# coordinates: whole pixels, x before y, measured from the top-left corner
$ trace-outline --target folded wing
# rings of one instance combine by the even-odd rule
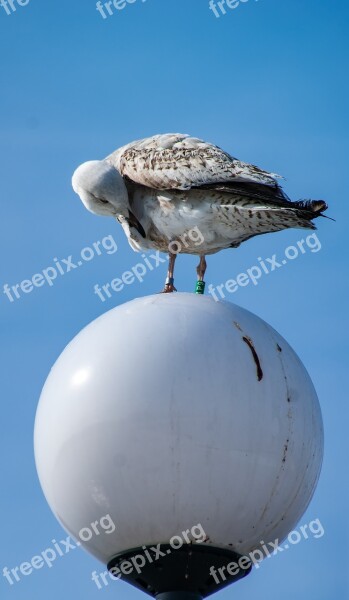
[[[187,190],[194,188],[219,184],[246,183],[260,184],[279,191],[281,189],[276,180],[278,175],[264,171],[253,165],[242,162],[226,153],[218,147],[196,138],[181,134],[164,134],[131,143],[121,148],[105,159],[114,165],[123,176],[138,184],[155,189],[164,190]]]

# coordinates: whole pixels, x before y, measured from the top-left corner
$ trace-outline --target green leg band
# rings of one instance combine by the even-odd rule
[[[205,282],[203,281],[198,281],[196,282],[195,293],[198,294],[204,294],[205,286]]]

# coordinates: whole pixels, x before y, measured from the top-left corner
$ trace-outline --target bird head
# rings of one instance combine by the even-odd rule
[[[84,205],[89,211],[101,216],[111,216],[124,215],[128,214],[128,209],[129,205],[127,189],[122,176],[113,166],[104,160],[100,161],[99,160],[86,162],[80,165],[75,171],[72,178],[72,186],[74,190],[79,196]]]

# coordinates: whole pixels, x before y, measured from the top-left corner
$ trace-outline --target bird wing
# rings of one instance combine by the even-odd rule
[[[253,165],[241,161],[231,156],[218,147],[196,138],[181,134],[165,134],[155,136],[134,142],[121,148],[106,158],[123,176],[138,184],[154,189],[165,190],[182,190],[219,184],[244,183],[260,184],[279,190],[280,188],[276,180],[280,176],[264,171]]]

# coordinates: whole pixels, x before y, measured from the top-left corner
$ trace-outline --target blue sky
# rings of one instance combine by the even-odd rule
[[[2,394],[1,445],[2,492],[0,497],[1,527],[0,597],[6,600],[78,598],[141,598],[140,593],[120,581],[98,592],[90,573],[103,567],[80,549],[60,559],[53,566],[34,573],[12,586],[1,575],[2,568],[16,566],[49,547],[51,539],[64,539],[66,535],[48,508],[36,475],[32,442],[35,411],[42,386],[54,360],[77,332],[104,311],[133,298],[161,290],[165,274],[164,265],[147,274],[143,283],[130,284],[103,303],[93,292],[94,284],[110,282],[141,259],[129,247],[118,223],[87,213],[70,186],[71,173],[81,161],[103,157],[126,142],[157,133],[179,131],[212,141],[239,158],[286,176],[285,189],[292,198],[325,198],[331,206],[327,213],[337,221],[317,220],[321,252],[307,252],[259,281],[226,296],[264,318],[288,340],[305,364],[317,388],[325,425],[325,459],[319,486],[302,523],[319,517],[326,532],[322,538],[304,541],[266,564],[245,580],[220,593],[220,598],[267,598],[332,600],[348,595],[348,502],[346,438],[349,413],[347,399],[347,316],[348,310],[347,193],[348,85],[345,78],[348,61],[347,25],[349,13],[347,1],[328,2],[311,0],[249,0],[217,19],[204,0],[139,0],[104,20],[91,0],[50,2],[32,0],[9,15],[0,6],[1,88],[0,102],[1,200],[1,278],[0,282]],[[283,256],[286,248],[304,237],[298,229],[253,239],[239,248],[210,257],[206,280],[215,286],[247,270],[261,257]],[[119,249],[113,254],[104,253],[52,282],[11,300],[2,292],[4,284],[15,285],[72,254],[75,260],[82,249],[111,234]],[[176,286],[184,292],[194,289],[196,259],[183,256],[177,263]]]

